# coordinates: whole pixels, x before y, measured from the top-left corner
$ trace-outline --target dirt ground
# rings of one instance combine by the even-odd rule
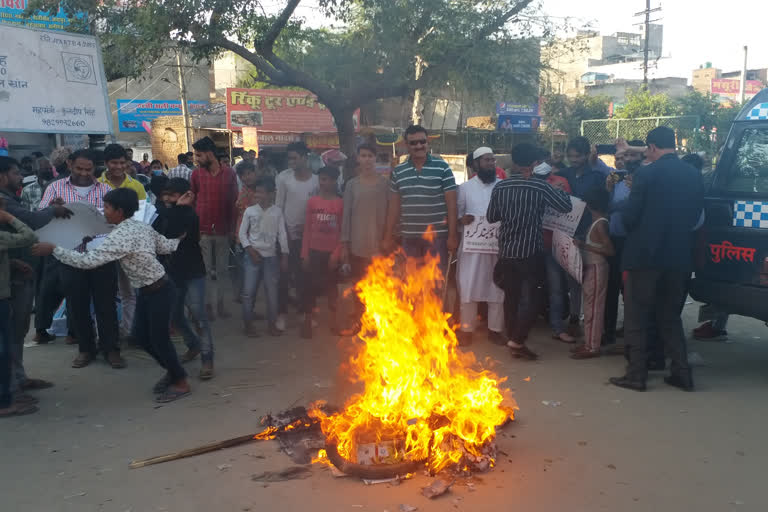
[[[759,511],[768,509],[768,500],[763,477],[768,459],[766,394],[768,390],[768,328],[756,321],[735,317],[729,326],[732,343],[690,342],[690,351],[699,354],[700,365],[695,368],[697,393],[686,393],[664,385],[661,373],[652,374],[646,394],[627,391],[606,384],[608,377],[622,375],[622,357],[570,361],[567,347],[549,338],[549,331],[540,326],[530,344],[544,356],[536,363],[512,361],[505,349],[479,339],[472,348],[480,359],[489,357],[497,361],[496,371],[506,376],[520,407],[518,418],[497,440],[502,455],[495,470],[473,480],[473,486],[460,479],[448,494],[430,501],[419,493],[432,479],[420,474],[396,487],[386,484],[370,486],[349,478],[333,478],[325,467],[312,467],[311,478],[266,484],[252,481],[251,475],[293,466],[274,441],[253,443],[189,459],[132,470],[127,467],[131,460],[158,455],[257,431],[259,416],[320,398],[340,399],[344,392],[336,385],[337,368],[342,358],[337,339],[323,333],[310,342],[299,338],[295,328],[280,338],[246,339],[239,335],[239,321],[217,321],[214,325],[217,354],[217,376],[206,384],[193,379],[193,396],[161,407],[152,402],[151,387],[162,373],[147,356],[135,350],[126,350],[127,370],[112,370],[101,362],[79,371],[68,367],[75,350],[61,343],[26,348],[26,365],[31,376],[55,380],[55,388],[39,392],[40,413],[0,422],[0,494],[3,510],[19,512],[294,511],[401,511],[401,504],[423,511],[673,511]],[[695,327],[696,304],[686,305],[686,329]],[[200,363],[189,365],[194,375]]]

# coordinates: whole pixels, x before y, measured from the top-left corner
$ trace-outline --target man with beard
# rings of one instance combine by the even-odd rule
[[[38,379],[27,378],[23,363],[23,350],[24,340],[29,329],[35,291],[35,270],[36,262],[29,252],[28,248],[9,249],[10,267],[11,315],[10,319],[12,331],[11,340],[11,359],[13,371],[11,386],[12,392],[46,388],[52,386],[51,383]],[[72,213],[61,205],[55,205],[33,213],[23,206],[17,194],[21,187],[22,177],[18,164],[15,159],[0,156],[0,199],[4,204],[5,210],[33,230],[39,229],[50,222],[55,217],[69,217]]]
[[[53,279],[53,272],[59,272],[60,285],[54,284],[50,288],[43,283],[40,294],[47,303],[38,305],[47,311],[54,311],[58,303],[54,294],[49,291],[59,285],[65,291],[68,309],[71,313],[70,324],[74,331],[79,347],[79,353],[72,364],[72,368],[82,368],[89,365],[98,354],[91,316],[91,302],[94,306],[100,347],[108,363],[115,369],[125,368],[125,362],[119,353],[116,300],[117,290],[117,266],[114,261],[88,271],[65,265],[50,257],[46,267],[44,280]],[[67,178],[52,182],[46,190],[40,205],[41,210],[51,205],[78,202],[88,203],[103,212],[104,206],[103,198],[111,189],[109,185],[100,182],[95,178],[93,153],[88,150],[79,150],[71,155],[71,175]],[[50,327],[50,313],[42,317],[46,321],[40,325],[36,317],[37,331]]]
[[[494,343],[503,345],[504,313],[503,309],[504,293],[493,281],[493,270],[498,258],[498,254],[471,252],[462,242],[459,247],[458,258],[458,279],[461,308],[460,316],[461,326],[457,335],[460,345],[471,344],[477,318],[478,302],[486,302],[488,306],[488,321],[489,339]],[[496,161],[492,148],[482,147],[475,150],[473,154],[473,166],[476,172],[474,177],[459,186],[458,193],[458,213],[460,226],[467,226],[481,220],[486,214],[493,189],[499,181],[496,174]]]
[[[217,307],[218,316],[225,318],[230,316],[224,307],[223,284],[227,275],[230,249],[230,242],[234,240],[237,217],[235,205],[238,197],[237,177],[233,168],[221,166],[216,155],[217,149],[213,140],[208,137],[204,137],[193,144],[195,159],[198,165],[190,177],[191,189],[196,198],[196,212],[199,216],[201,235],[200,243],[208,276],[206,284],[208,319],[215,320],[214,307]]]

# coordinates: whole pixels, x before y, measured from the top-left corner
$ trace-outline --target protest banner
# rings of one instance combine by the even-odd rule
[[[477,216],[472,223],[464,226],[463,243],[463,252],[474,253],[497,254],[499,250],[498,233],[500,223],[488,223],[484,216]]]
[[[573,238],[560,230],[553,231],[552,252],[553,256],[560,266],[568,272],[578,283],[582,282],[583,263],[580,249],[573,243]]]
[[[572,207],[571,212],[564,214],[558,212],[547,206],[543,219],[542,228],[555,231],[561,231],[572,238],[582,218],[586,204],[583,200],[570,196]]]

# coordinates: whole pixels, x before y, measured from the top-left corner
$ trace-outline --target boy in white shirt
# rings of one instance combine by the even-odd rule
[[[278,286],[281,268],[286,269],[288,262],[289,248],[285,222],[282,210],[271,202],[275,188],[274,180],[268,176],[256,181],[252,188],[256,203],[245,210],[239,232],[239,238],[244,250],[243,260],[244,278],[242,293],[242,311],[245,334],[250,337],[257,337],[258,333],[253,326],[253,304],[261,282],[264,283],[267,307],[268,333],[273,336],[279,336],[282,332],[276,325],[278,310]],[[283,256],[277,255],[279,250]]]

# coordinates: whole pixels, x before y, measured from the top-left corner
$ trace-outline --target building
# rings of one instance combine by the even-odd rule
[[[693,89],[703,94],[709,93],[718,97],[721,102],[740,102],[740,89],[741,71],[724,72],[708,63],[692,72],[692,83]],[[746,71],[746,80],[745,99],[749,100],[768,84],[768,67],[759,69],[750,69]]]
[[[580,31],[576,37],[567,39],[542,49],[543,72],[541,81],[544,88],[556,93],[572,96],[584,94],[586,85],[581,78],[590,71],[597,73],[610,74],[599,69],[604,66],[630,63],[635,66],[644,60],[645,39],[642,33],[620,32],[609,35],[601,35],[593,31]],[[651,24],[649,31],[649,61],[657,61],[662,58],[663,25]],[[630,78],[622,76],[614,76],[618,78]]]

